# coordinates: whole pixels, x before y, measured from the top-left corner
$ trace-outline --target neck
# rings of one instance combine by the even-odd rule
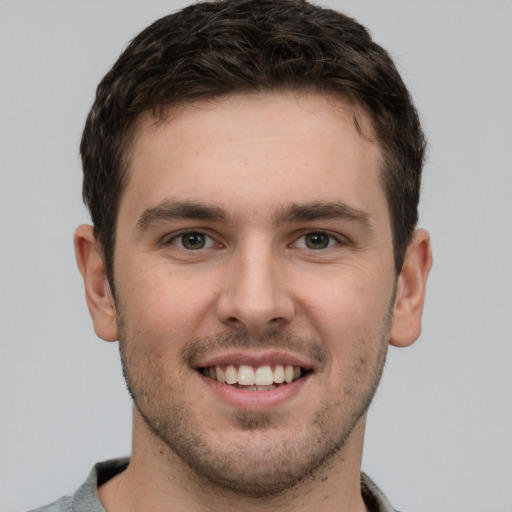
[[[123,512],[158,510],[162,512],[212,512],[220,510],[231,512],[242,510],[246,512],[255,512],[273,510],[280,512],[302,512],[318,509],[345,512],[367,512],[360,491],[360,470],[364,433],[364,417],[354,428],[342,447],[335,455],[313,474],[307,476],[293,487],[276,496],[256,498],[240,494],[213,484],[194,472],[150,430],[135,409],[132,458],[127,469],[100,487],[98,493],[102,503],[108,512]]]

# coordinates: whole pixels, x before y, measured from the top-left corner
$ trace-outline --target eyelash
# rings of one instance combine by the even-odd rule
[[[217,243],[213,237],[201,231],[195,230],[188,231],[183,231],[173,236],[166,241],[165,244],[175,245],[182,250],[189,252],[194,252],[212,248]],[[328,249],[337,245],[344,244],[339,237],[325,231],[319,230],[305,232],[293,242],[292,242],[289,247],[296,247],[300,249],[312,251],[319,251]],[[200,247],[194,248],[184,246],[184,239],[187,235],[191,236],[194,235],[199,238],[204,238],[204,245]],[[327,238],[325,246],[315,247],[308,247],[306,239],[309,237],[325,237]],[[304,240],[304,244],[299,245],[299,241]]]
[[[213,247],[216,243],[213,237],[201,231],[193,230],[188,231],[183,231],[179,233],[174,235],[165,242],[166,244],[175,245],[181,249],[190,252],[194,252]],[[209,244],[205,248],[205,246],[197,248],[188,248],[183,246],[183,239],[188,235],[190,236],[195,235],[199,237],[203,237],[205,240],[205,244]],[[181,241],[181,245],[175,242],[177,241]]]
[[[293,242],[292,246],[297,246],[297,243],[302,239],[306,240],[306,237],[310,236],[314,236],[327,237],[327,246],[323,247],[311,248],[313,247],[307,247],[307,242],[304,243],[305,247],[299,247],[302,249],[314,251],[318,251],[328,249],[342,243],[338,237],[328,232],[320,230],[314,231],[309,231],[305,233],[298,238]]]

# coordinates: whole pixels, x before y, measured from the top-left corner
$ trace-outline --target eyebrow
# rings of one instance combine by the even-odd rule
[[[154,207],[148,208],[142,213],[137,222],[137,227],[139,231],[145,231],[160,223],[177,219],[191,219],[216,222],[227,221],[227,213],[220,207],[187,201],[182,201],[166,200]]]
[[[321,202],[298,204],[294,203],[288,206],[278,209],[273,216],[274,225],[297,222],[307,222],[332,219],[348,221],[360,225],[365,231],[372,231],[372,226],[369,216],[366,212],[348,205],[342,202]],[[190,201],[166,200],[155,206],[144,210],[137,222],[137,227],[140,232],[146,231],[158,224],[177,219],[190,219],[214,222],[229,222],[229,217],[226,211],[219,206],[197,203]]]
[[[319,220],[327,220],[331,219],[338,220],[343,220],[360,225],[365,231],[372,231],[372,225],[369,215],[362,210],[353,207],[341,202],[311,202],[304,204],[293,204],[279,210],[275,217],[276,224],[290,222],[307,222]]]

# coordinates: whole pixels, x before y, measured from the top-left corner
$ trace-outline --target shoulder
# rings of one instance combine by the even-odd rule
[[[91,471],[87,479],[78,489],[73,496],[65,496],[51,504],[35,509],[29,512],[105,512],[97,493],[97,487],[112,478],[117,474],[125,470],[129,462],[129,458],[123,458],[103,462],[96,464]]]
[[[364,501],[368,509],[373,512],[398,512],[392,506],[382,491],[365,473],[361,473],[361,492]]]
[[[29,512],[72,512],[72,497],[68,496],[64,496],[55,502],[45,506],[35,509]]]

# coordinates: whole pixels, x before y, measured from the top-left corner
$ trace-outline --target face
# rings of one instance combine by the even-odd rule
[[[380,149],[357,133],[350,105],[317,95],[270,94],[230,97],[219,102],[199,103],[173,112],[167,122],[155,124],[150,115],[141,118],[132,148],[129,178],[119,209],[114,271],[117,322],[124,368],[138,416],[144,418],[149,437],[164,446],[168,457],[181,462],[216,485],[254,496],[278,493],[328,464],[333,464],[350,443],[360,443],[366,409],[380,378],[392,321],[395,280],[391,228],[385,196],[379,177],[381,162]]]

